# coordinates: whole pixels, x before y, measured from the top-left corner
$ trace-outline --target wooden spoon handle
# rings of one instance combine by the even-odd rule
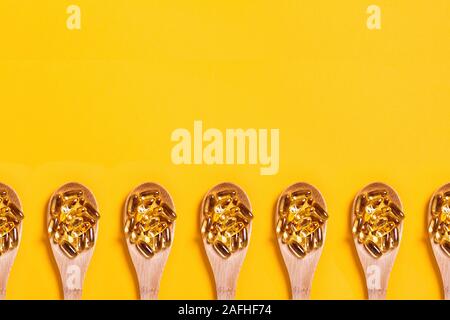
[[[64,300],[81,300],[82,298],[82,290],[80,289],[75,289],[71,290],[66,288],[64,288]]]
[[[140,299],[143,300],[157,300],[158,298],[159,288],[151,287],[140,287]]]
[[[235,287],[218,286],[216,290],[217,292],[217,299],[220,300],[234,300],[236,291]]]
[[[386,298],[386,292],[388,292],[384,289],[369,289],[368,292],[368,299],[371,300],[385,300]]]

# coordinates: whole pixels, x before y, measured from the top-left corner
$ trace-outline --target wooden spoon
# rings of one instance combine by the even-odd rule
[[[203,238],[204,247],[214,275],[217,295],[217,299],[222,300],[230,300],[235,298],[237,282],[240,270],[246,255],[250,240],[252,224],[250,220],[247,231],[248,242],[247,246],[231,254],[231,256],[225,259],[220,256],[215,250],[212,245],[208,244],[205,238]],[[208,191],[203,200],[200,211],[200,225],[202,224],[203,218],[203,211],[207,197],[218,192],[228,190],[233,190],[236,192],[236,196],[251,212],[252,208],[248,196],[240,187],[235,184],[226,182],[217,185]]]
[[[290,250],[287,245],[282,242],[281,237],[276,237],[290,278],[292,294],[292,299],[298,300],[301,299],[309,299],[314,273],[322,252],[326,236],[326,228],[327,222],[325,221],[322,228],[322,234],[323,244],[318,248],[310,252],[303,258],[296,257]],[[275,216],[275,225],[277,223],[279,216],[281,201],[287,195],[299,190],[307,190],[311,191],[311,197],[326,211],[327,209],[325,201],[320,191],[313,186],[307,183],[295,183],[284,190],[278,199]]]
[[[157,299],[160,285],[160,280],[167,260],[172,246],[175,227],[175,220],[170,226],[171,241],[169,246],[153,255],[151,258],[144,257],[138,250],[135,244],[131,243],[128,237],[126,237],[126,243],[133,263],[135,268],[139,284],[140,296],[141,300],[152,300]],[[160,185],[155,183],[143,183],[134,189],[128,196],[126,200],[123,215],[124,226],[127,219],[127,205],[129,200],[133,195],[138,194],[144,191],[157,190],[162,201],[162,203],[166,203],[175,213],[175,207],[172,198],[166,189]]]
[[[79,300],[82,296],[82,288],[84,280],[95,246],[95,241],[92,247],[80,253],[74,258],[70,258],[66,256],[59,246],[50,238],[50,244],[54,257],[59,269],[62,281],[64,298],[66,300]],[[81,190],[83,191],[85,200],[89,203],[98,211],[98,208],[96,200],[92,192],[85,186],[79,183],[72,182],[65,184],[55,191],[49,201],[47,217],[47,226],[50,222],[51,218],[51,205],[53,197],[66,191]],[[98,229],[98,220],[94,227],[95,239],[97,239]]]
[[[430,237],[431,246],[437,263],[439,267],[443,283],[444,294],[445,300],[450,300],[450,258],[442,249],[439,244],[435,243],[432,237]],[[428,221],[431,221],[432,217],[432,206],[433,200],[436,195],[440,193],[445,193],[450,191],[450,182],[440,188],[435,192],[430,200],[428,211]]]
[[[403,225],[403,219],[398,226],[398,232],[399,244],[395,247],[378,258],[374,258],[366,249],[363,245],[359,243],[357,238],[355,236],[354,239],[355,247],[365,274],[368,293],[368,298],[371,300],[380,300],[385,299],[388,285],[389,277],[399,249],[402,235]],[[354,215],[357,199],[360,194],[378,190],[387,190],[389,199],[403,212],[402,204],[398,195],[394,189],[387,184],[376,182],[377,183],[372,183],[363,188],[356,196],[354,200],[351,215],[352,213],[352,227],[355,219],[355,213]]]
[[[6,295],[6,287],[12,265],[14,261],[17,254],[20,243],[22,232],[22,224],[21,221],[17,227],[17,245],[13,248],[9,250],[0,257],[0,299],[5,299]],[[16,192],[10,187],[4,184],[0,183],[0,192],[5,191],[7,192],[7,196],[9,200],[15,207],[22,212],[22,206],[19,198]]]

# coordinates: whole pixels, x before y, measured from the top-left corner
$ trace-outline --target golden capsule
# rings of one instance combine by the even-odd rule
[[[304,248],[299,244],[296,242],[291,241],[288,245],[288,247],[291,251],[296,257],[301,258],[305,257],[306,253]]]
[[[219,255],[223,258],[228,258],[231,254],[231,252],[226,245],[219,241],[215,241],[217,242],[214,242],[213,247]]]
[[[437,230],[438,225],[439,223],[439,219],[437,218],[433,218],[435,219],[431,219],[428,229],[428,231],[430,234],[434,234]]]
[[[72,244],[67,241],[63,241],[59,246],[60,248],[66,256],[70,258],[74,258],[76,257],[78,253],[76,249]]]
[[[140,193],[139,196],[142,200],[147,200],[149,198],[155,198],[159,196],[160,194],[161,193],[157,190],[147,190]]]
[[[369,241],[365,243],[365,247],[370,254],[374,257],[377,258],[381,257],[382,253],[381,249],[373,242],[371,241]]]
[[[240,210],[240,211],[245,219],[250,220],[253,218],[253,214],[251,212],[244,204],[240,203],[239,203],[238,207]]]
[[[69,190],[63,193],[63,195],[64,199],[67,200],[74,197],[82,197],[83,195],[83,191],[81,190]]]
[[[169,228],[166,228],[162,233],[162,237],[163,243],[167,246],[169,246],[171,243],[171,232]]]
[[[236,196],[236,191],[232,190],[224,190],[219,192],[215,195],[217,196],[219,200],[224,198],[228,197],[232,198]]]
[[[58,219],[56,218],[54,218],[50,220],[48,227],[48,233],[51,234],[55,232],[57,230],[58,226]]]
[[[50,211],[51,215],[56,216],[57,216],[59,211],[60,211],[62,202],[62,196],[60,194],[53,196],[51,200]]]
[[[209,231],[211,227],[212,221],[210,217],[209,217],[205,219],[203,219],[201,229],[201,233],[204,234],[208,231]]]
[[[97,210],[90,203],[86,202],[84,205],[88,213],[94,220],[98,220],[100,217],[100,216]]]
[[[87,233],[87,235],[86,240],[87,238],[86,244],[86,248],[88,249],[92,247],[93,247],[95,240],[95,233],[93,228],[90,228]]]
[[[319,215],[322,220],[326,220],[328,219],[328,215],[326,211],[317,203],[317,202],[313,204],[313,206],[315,210]]]
[[[314,246],[313,246],[315,249],[321,247],[323,243],[323,237],[322,230],[323,229],[319,228],[315,231],[314,236]]]
[[[404,218],[404,214],[403,213],[400,209],[395,203],[391,202],[389,204],[390,209],[391,207],[392,212],[395,216],[397,219],[402,220]]]
[[[13,202],[10,202],[8,205],[8,206],[11,210],[11,211],[18,220],[21,221],[24,217],[23,213],[22,212]]]
[[[363,224],[363,219],[361,218],[356,218],[354,221],[352,230],[353,234],[356,234],[360,232]]]
[[[387,196],[388,192],[385,190],[374,190],[367,193],[367,194],[370,199],[377,197],[383,197]]]
[[[175,220],[177,216],[176,215],[174,211],[165,203],[163,203],[161,204],[163,216],[171,222]]]
[[[360,194],[357,198],[355,206],[355,214],[358,216],[362,215],[364,211],[365,205],[365,196],[364,194]]]
[[[143,256],[147,258],[151,258],[153,255],[154,254],[152,248],[146,243],[142,241],[138,241],[136,245],[137,248]]]
[[[129,215],[133,215],[134,212],[138,205],[139,201],[139,197],[137,195],[133,195],[128,201],[127,206],[127,212]]]
[[[211,194],[206,198],[205,205],[203,209],[204,214],[206,215],[210,214],[214,212],[214,208],[216,204],[216,200],[214,195]]]
[[[440,209],[442,202],[442,195],[440,194],[438,194],[433,197],[431,207],[431,211],[432,215],[436,215],[440,212],[437,211]]]
[[[391,232],[390,235],[392,242],[391,247],[394,248],[398,246],[399,242],[399,233],[398,228],[394,228]]]
[[[276,233],[279,234],[283,231],[285,230],[286,224],[286,218],[282,217],[284,218],[279,219],[276,227]]]
[[[295,201],[297,198],[304,197],[310,197],[311,195],[311,191],[307,190],[299,190],[294,192],[290,195],[294,198]]]
[[[8,222],[6,223],[2,223],[4,224],[0,225],[0,237],[2,237],[6,234],[10,232],[14,227],[15,229],[15,224],[12,222]]]
[[[441,246],[442,250],[450,257],[450,243],[449,241],[445,241]]]
[[[132,219],[127,219],[126,223],[125,224],[124,230],[126,234],[130,233],[131,231],[132,229],[133,231],[134,225],[134,218],[130,218]]]

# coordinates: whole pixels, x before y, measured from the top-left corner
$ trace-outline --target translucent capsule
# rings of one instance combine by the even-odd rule
[[[249,220],[253,219],[253,215],[250,211],[243,203],[239,203],[238,206],[242,215],[245,219]]]
[[[171,222],[175,220],[177,216],[176,215],[174,211],[165,203],[162,203],[161,208],[162,206],[162,212],[165,218]]]
[[[217,242],[214,242],[213,246],[217,253],[223,258],[227,258],[231,255],[231,251],[230,250],[226,245],[219,241],[215,241]]]
[[[100,216],[97,210],[89,203],[85,203],[84,206],[86,209],[89,215],[95,219],[93,220],[97,220],[101,217]]]
[[[387,196],[388,192],[385,190],[374,190],[369,192],[368,191],[367,196],[371,199],[377,197],[383,197]]]
[[[51,199],[50,209],[51,215],[56,216],[57,216],[61,208],[62,200],[62,196],[58,194]]]
[[[67,241],[63,241],[60,245],[61,250],[70,258],[74,258],[76,257],[78,253],[76,248],[70,243]]]
[[[301,197],[310,197],[311,195],[311,191],[309,190],[299,190],[292,193],[291,196],[294,200],[296,200]]]
[[[369,241],[365,243],[365,247],[370,254],[374,257],[377,258],[381,257],[382,253],[381,249],[373,242],[371,241]]]
[[[324,221],[328,219],[328,215],[324,209],[316,202],[313,205],[314,208],[316,213],[317,213],[320,218],[320,219],[324,220]]]
[[[447,241],[445,242],[441,245],[442,250],[449,256],[450,256],[450,242]]]
[[[159,196],[160,194],[161,193],[157,190],[147,190],[140,193],[139,196],[142,200],[146,200],[150,198],[155,198]]]
[[[306,253],[305,249],[298,243],[293,241],[288,244],[288,248],[290,249],[293,254],[299,258],[302,258],[306,256]]]
[[[69,190],[65,192],[64,192],[62,196],[63,196],[65,200],[67,200],[71,198],[78,197],[82,197],[83,195],[83,191],[81,190]]]
[[[236,196],[236,192],[233,190],[225,190],[218,192],[216,195],[219,200],[220,200],[227,197],[232,198]]]
[[[142,255],[147,258],[151,258],[153,255],[154,254],[152,249],[150,246],[150,245],[143,241],[138,241],[136,245],[137,248]]]
[[[24,216],[21,210],[12,202],[11,201],[8,205],[12,213],[16,218],[19,222],[20,221],[24,218]]]
[[[0,225],[0,237],[2,237],[11,231],[11,230],[15,228],[15,224],[12,222],[7,222]]]

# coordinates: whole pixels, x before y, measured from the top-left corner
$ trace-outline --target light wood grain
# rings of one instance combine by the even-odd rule
[[[230,300],[235,298],[237,282],[238,277],[250,243],[252,224],[251,220],[248,226],[248,242],[246,247],[234,252],[231,256],[226,259],[222,258],[215,250],[212,245],[208,244],[205,238],[203,238],[204,247],[213,272],[216,286],[217,299],[222,300]],[[203,219],[203,210],[207,197],[211,194],[226,190],[234,190],[240,202],[242,203],[252,212],[252,208],[248,196],[240,187],[233,183],[227,182],[217,185],[208,191],[203,199],[200,211],[200,226]]]
[[[173,243],[174,239],[175,226],[176,222],[175,221],[170,225],[171,237],[171,241],[170,246],[157,253],[150,258],[145,258],[138,250],[135,245],[130,242],[128,237],[125,235],[125,240],[136,272],[139,284],[140,298],[143,300],[153,300],[158,298],[161,277]],[[129,200],[134,194],[149,190],[158,190],[160,194],[161,200],[165,203],[175,212],[175,207],[172,198],[166,189],[157,183],[148,182],[140,185],[130,192],[125,202],[123,213],[123,223],[125,224],[127,217],[127,204]]]
[[[442,249],[439,244],[436,244],[430,235],[430,241],[433,252],[441,274],[443,285],[444,297],[446,300],[450,300],[450,258]],[[436,191],[431,198],[428,209],[428,222],[430,222],[432,217],[431,209],[432,203],[434,196],[440,193],[444,193],[450,190],[450,183],[448,183],[436,190]]]
[[[11,269],[15,259],[20,245],[23,226],[22,221],[17,227],[19,241],[16,247],[3,254],[0,258],[0,299],[6,299],[6,289],[7,283]],[[22,211],[23,211],[21,202],[16,192],[12,188],[7,185],[0,183],[0,191],[7,191],[9,200],[13,203]]]
[[[371,300],[381,300],[386,298],[389,278],[392,269],[401,243],[403,227],[403,221],[401,221],[398,227],[399,235],[399,243],[397,247],[387,252],[377,259],[371,256],[367,251],[363,245],[359,243],[356,237],[354,237],[354,241],[356,249],[358,255],[366,278],[366,282],[368,293],[368,298]],[[365,187],[356,195],[353,203],[351,215],[352,215],[352,227],[355,217],[355,207],[357,198],[360,194],[382,189],[388,191],[388,196],[403,212],[403,206],[397,193],[393,188],[386,184],[379,182],[369,184]]]
[[[281,238],[276,235],[280,250],[289,275],[291,285],[292,299],[296,300],[305,299],[309,299],[310,295],[313,277],[325,243],[327,222],[325,222],[322,227],[323,242],[322,246],[310,252],[303,258],[296,257],[290,250],[286,244],[283,244]],[[275,226],[277,223],[279,216],[281,201],[286,195],[299,190],[310,190],[313,199],[327,212],[327,207],[324,198],[318,189],[307,183],[300,182],[293,184],[283,191],[278,200],[275,215]]]
[[[95,235],[94,245],[89,249],[82,252],[72,259],[66,256],[59,247],[59,245],[54,243],[50,237],[50,243],[54,258],[59,269],[62,282],[64,298],[66,300],[78,300],[82,298],[82,289],[84,280],[98,237],[98,229],[99,223],[98,220],[94,227]],[[98,207],[97,202],[92,192],[85,186],[79,183],[72,182],[63,185],[53,193],[48,204],[47,221],[47,226],[51,219],[50,207],[52,198],[56,195],[71,190],[83,190],[85,199],[98,211]]]

